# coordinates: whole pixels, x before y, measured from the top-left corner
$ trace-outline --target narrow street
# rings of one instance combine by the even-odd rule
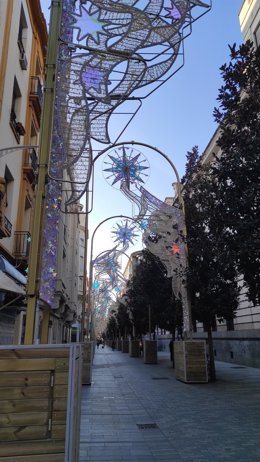
[[[83,387],[82,401],[80,452],[80,462],[153,462],[173,461],[192,462],[256,462],[260,460],[260,449],[259,445],[260,433],[260,370],[230,363],[216,362],[217,382],[208,384],[187,384],[177,381],[167,352],[158,352],[158,365],[145,365],[142,358],[132,358],[120,351],[113,351],[107,345],[104,349],[96,349],[93,368],[92,385]]]

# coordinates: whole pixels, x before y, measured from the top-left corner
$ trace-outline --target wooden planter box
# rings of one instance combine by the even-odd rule
[[[82,348],[80,344],[64,345],[34,345],[0,346],[0,401],[1,409],[0,432],[0,460],[14,462],[38,462],[42,461],[69,462],[79,462],[79,434],[81,399]]]
[[[127,339],[128,340],[123,339],[122,342],[122,352],[125,353],[129,353],[129,340]]]
[[[93,350],[94,346],[92,341],[87,341],[89,342],[82,343],[83,355],[82,379],[82,384],[85,385],[91,385],[92,377],[92,372],[93,356],[94,352]]]
[[[130,357],[139,357],[140,355],[140,349],[139,340],[130,340],[129,345],[129,353]]]
[[[208,381],[207,359],[206,352],[206,341],[186,340],[188,341],[174,341],[174,353],[175,371],[175,375],[176,379],[186,383],[207,383]]]
[[[147,364],[157,364],[157,341],[155,340],[145,340],[144,343],[144,363]]]

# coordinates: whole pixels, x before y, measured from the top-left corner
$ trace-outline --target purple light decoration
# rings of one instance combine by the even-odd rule
[[[174,3],[172,3],[172,8],[165,8],[169,13],[165,16],[167,17],[171,17],[175,20],[181,19],[182,16],[181,13]]]
[[[41,274],[40,285],[40,299],[49,305],[54,304],[54,299],[56,280],[56,274],[58,254],[58,250],[60,214],[60,206],[62,199],[62,189],[60,183],[49,178],[48,184],[46,188],[46,193],[45,212],[42,245],[42,253],[40,273]],[[50,170],[50,174],[57,178],[62,178],[63,174],[63,164],[65,160],[66,152],[63,147],[63,135],[58,114],[60,107],[61,99],[59,95],[59,87],[60,83],[57,79],[56,86],[56,96],[54,112],[53,133],[51,147]],[[64,0],[63,10],[62,27],[63,36],[71,42],[73,31],[68,25],[68,14],[73,13],[74,5],[68,0]],[[58,67],[58,71],[62,71],[63,62],[61,58],[63,58],[70,54],[70,50],[60,47],[59,52]]]
[[[134,150],[124,146],[118,150],[122,150],[122,154],[116,150],[115,153],[117,155],[108,155],[112,162],[104,162],[105,164],[109,164],[112,166],[103,170],[106,172],[110,172],[113,174],[106,178],[114,177],[112,184],[113,185],[124,180],[129,188],[131,183],[138,182],[144,183],[141,175],[145,175],[143,171],[148,169],[149,167],[141,165],[144,161],[139,159],[141,155],[141,152],[133,156]],[[127,148],[131,152],[127,154]]]
[[[100,87],[104,79],[105,73],[100,70],[101,69],[91,67],[87,65],[81,76],[82,81],[83,83],[87,88],[88,89],[92,87],[98,91],[100,91]]]
[[[99,16],[97,12],[92,15],[91,16],[87,10],[84,7],[80,6],[80,14],[73,14],[74,21],[70,24],[73,28],[78,29],[77,38],[79,42],[86,38],[90,36],[99,44],[99,34],[106,34],[102,28],[110,23],[99,21]]]
[[[114,234],[115,240],[115,242],[118,242],[118,244],[122,244],[124,247],[129,245],[129,242],[133,245],[138,235],[138,234],[135,233],[136,228],[135,225],[132,225],[128,226],[128,220],[124,220],[126,221],[121,223],[121,224],[117,223],[116,225],[117,229],[111,232]]]

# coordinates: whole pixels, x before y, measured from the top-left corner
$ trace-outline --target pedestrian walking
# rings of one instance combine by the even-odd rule
[[[172,338],[169,344],[170,356],[171,361],[173,361],[173,341]]]

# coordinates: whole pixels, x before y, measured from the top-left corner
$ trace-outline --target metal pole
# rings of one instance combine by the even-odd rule
[[[151,306],[149,303],[148,308],[148,313],[149,329],[149,340],[151,340]]]
[[[36,304],[39,287],[39,260],[41,241],[41,230],[43,219],[45,190],[46,180],[50,156],[50,150],[52,131],[54,100],[54,92],[56,68],[58,49],[58,40],[60,28],[63,0],[52,1],[49,33],[48,46],[46,61],[46,82],[44,102],[41,126],[41,134],[39,150],[39,169],[33,221],[32,236],[29,259],[28,270],[29,268],[27,290],[27,309],[24,344],[32,344],[33,340],[35,325]]]
[[[81,332],[80,339],[82,343],[84,340],[85,330],[86,328],[86,333],[88,333],[88,326],[86,326],[85,318],[86,316],[87,311],[86,307],[87,299],[87,266],[88,244],[88,217],[89,197],[89,193],[87,189],[86,194],[86,200],[85,204],[86,208],[85,222],[84,237],[85,235],[84,243],[85,247],[84,248],[84,255],[83,262],[84,266],[83,271],[83,284],[82,305],[82,311],[81,328]],[[87,323],[89,326],[89,323],[87,319]]]

